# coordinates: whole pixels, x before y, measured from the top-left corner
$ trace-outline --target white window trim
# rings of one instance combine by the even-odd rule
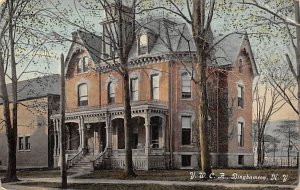
[[[24,135],[18,135],[17,147],[18,145],[17,150],[19,152],[30,152],[31,150],[31,146],[32,148],[31,144],[31,140],[30,142],[31,136],[30,134],[26,134]],[[26,137],[30,137],[29,138],[30,149],[25,149],[26,145],[25,143],[25,139]],[[22,137],[23,147],[22,149],[19,149],[19,141],[20,137]]]
[[[237,137],[237,140],[238,148],[244,148],[245,146],[245,119],[243,117],[239,117],[237,120],[236,125],[237,129],[236,127],[237,131],[236,133]],[[239,141],[238,143],[239,134],[239,130],[238,126],[239,128],[239,123],[242,123],[243,125],[243,135],[242,133],[243,139],[243,146],[240,146]]]
[[[239,80],[237,83],[236,88],[237,92],[236,93],[237,101],[237,105],[238,109],[242,109],[242,111],[245,107],[245,90],[246,88],[244,83],[242,82],[244,81]],[[243,96],[243,107],[238,106],[238,102],[239,94],[238,96],[239,90],[240,87],[244,88],[243,89],[243,93],[244,91]]]

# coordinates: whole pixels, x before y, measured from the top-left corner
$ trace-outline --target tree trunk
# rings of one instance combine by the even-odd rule
[[[207,55],[205,52],[205,48],[206,44],[205,40],[204,19],[204,8],[205,4],[201,1],[195,0],[193,2],[193,22],[192,26],[195,43],[197,50],[197,61],[195,69],[196,73],[196,79],[198,83],[197,86],[198,98],[198,107],[197,111],[199,132],[200,154],[200,159],[202,171],[206,174],[206,179],[212,173],[210,163],[210,157],[209,153],[207,128],[208,118],[208,111],[207,113],[208,106],[206,90],[206,83]]]
[[[130,102],[129,79],[128,71],[126,71],[123,77],[123,81],[124,99],[124,121],[125,141],[125,161],[124,176],[127,177],[132,176],[136,176],[133,169],[132,152],[132,145],[131,140],[132,140],[131,136],[132,132],[131,121],[131,107]]]
[[[262,151],[261,144],[262,144],[260,140],[258,138],[257,152],[257,166],[260,168],[262,168],[262,160],[261,162],[262,158]]]
[[[60,117],[61,115],[60,124],[60,147],[61,167],[61,184],[63,189],[67,188],[67,172],[66,153],[66,137],[65,118],[65,72],[64,57],[62,53],[61,58],[61,88],[60,107]]]
[[[297,73],[296,71],[297,75],[296,81],[297,79],[298,93],[298,112],[299,110],[298,118],[298,122],[299,122],[300,122],[300,87],[300,55],[299,51],[300,47],[300,27],[296,27],[296,31],[297,49],[295,53],[296,55]],[[300,24],[300,11],[299,4],[300,2],[295,0],[294,2],[295,14],[295,19],[296,23]],[[299,130],[298,131],[300,137],[300,124],[298,123],[298,126]],[[300,176],[300,169],[298,166],[298,176]],[[298,143],[298,150],[300,150],[300,143]],[[300,180],[298,180],[298,184],[300,187]],[[293,40],[292,38],[291,40]],[[299,163],[299,160],[298,161]],[[299,167],[299,164],[298,165]]]
[[[1,89],[3,104],[3,112],[5,120],[6,131],[8,146],[8,162],[6,174],[5,178],[2,182],[9,182],[18,181],[16,170],[16,136],[14,136],[14,132],[12,127],[10,111],[9,104],[9,99],[7,91],[5,78],[4,63],[2,56],[2,52],[0,52],[0,81]]]
[[[4,109],[4,113],[6,122],[6,129],[8,144],[8,162],[6,175],[4,181],[7,182],[18,181],[16,170],[16,159],[17,137],[17,116],[18,118],[17,109],[18,102],[17,97],[17,78],[16,71],[15,50],[14,35],[13,16],[14,12],[13,11],[14,5],[12,0],[8,1],[9,15],[9,21],[8,28],[10,45],[9,49],[10,49],[11,72],[12,88],[12,123],[10,122],[11,118],[11,114],[5,112],[10,112],[9,105],[9,100],[6,87],[2,87],[3,91],[7,95],[2,99],[7,99],[7,101]],[[1,67],[1,74],[4,79],[2,79],[2,86],[6,86],[5,79],[5,74],[4,72],[3,61]]]
[[[200,148],[200,158],[202,171],[206,174],[207,177],[212,173],[210,163],[210,157],[209,153],[207,129],[208,117],[207,109],[208,109],[207,103],[206,84],[205,70],[203,65],[206,65],[202,62],[198,62],[196,68],[196,72],[199,77],[200,80],[198,86],[198,92],[199,102],[197,111],[198,111],[197,115],[198,115],[199,136]]]

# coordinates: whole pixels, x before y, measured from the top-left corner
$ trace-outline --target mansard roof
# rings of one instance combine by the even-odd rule
[[[60,95],[60,75],[56,74],[52,75],[49,75],[35,78],[18,82],[18,89],[17,94],[18,100],[23,100],[44,97],[50,94],[53,95]],[[12,94],[12,85],[10,82],[7,86],[8,95],[11,102]],[[1,97],[0,98],[0,104],[3,102]],[[0,94],[1,95],[1,91]]]
[[[167,53],[182,52],[191,51],[195,51],[195,47],[193,39],[187,23],[179,22],[174,19],[158,18],[147,18],[138,22],[138,29],[137,36],[141,32],[145,32],[149,35],[150,39],[149,43],[152,43],[152,47],[150,47],[148,53],[144,55],[139,56],[138,53],[138,46],[137,48],[138,43],[134,43],[129,55],[129,59],[134,59],[140,57],[150,57]],[[151,36],[155,36],[152,39]]]
[[[165,18],[159,17],[153,17],[140,20],[137,23],[137,40],[133,44],[132,48],[129,54],[129,62],[135,62],[140,59],[145,60],[151,59],[155,57],[163,57],[177,53],[177,54],[195,53],[196,49],[192,34],[191,25],[180,19]],[[254,75],[258,74],[249,39],[246,33],[237,33],[226,36],[213,36],[212,31],[208,36],[208,44],[213,44],[218,43],[213,48],[211,65],[216,66],[232,66],[238,58],[239,53],[245,49],[249,56],[253,70]],[[76,52],[75,50],[81,47],[86,49],[92,58],[95,64],[101,63],[101,53],[102,39],[101,37],[91,33],[80,31],[78,31],[73,34],[74,41],[67,56],[67,68],[72,55]],[[138,38],[142,33],[146,33],[148,36],[149,45],[147,54],[139,55],[138,44]],[[104,70],[108,69],[108,66],[102,65],[100,69],[104,68]],[[221,38],[223,41],[218,42]]]

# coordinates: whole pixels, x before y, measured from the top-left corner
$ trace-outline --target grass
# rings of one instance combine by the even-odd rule
[[[52,178],[59,177],[60,175],[60,171],[58,170],[35,170],[31,169],[33,170],[21,170],[17,171],[17,176],[20,178]],[[5,171],[0,171],[0,178],[3,178],[5,175]]]
[[[266,187],[256,188],[248,188],[250,187],[245,188],[235,187],[237,188],[230,187],[230,188],[222,186],[215,185],[213,186],[207,186],[201,185],[199,182],[199,185],[195,186],[172,185],[168,185],[146,184],[129,184],[131,185],[125,184],[68,184],[68,188],[73,189],[77,189],[94,190],[98,189],[105,190],[179,190],[177,189],[184,190],[227,190],[231,189],[236,190],[244,190],[253,189],[263,190],[267,189],[274,190],[282,189],[278,187],[272,187],[264,188]],[[22,184],[22,185],[39,187],[44,188],[60,188],[60,184],[58,183],[45,183],[38,182],[34,183],[30,183]]]
[[[212,179],[207,181],[217,182],[240,183],[254,183],[283,184],[293,184],[297,181],[298,177],[297,168],[281,168],[279,169],[262,169],[258,170],[252,169],[214,169],[213,172],[218,178],[222,175],[219,173],[224,173],[227,179]],[[140,180],[156,180],[177,181],[202,181],[199,178],[199,171],[185,170],[151,170],[149,171],[135,171],[138,176],[133,179]],[[90,179],[124,179],[122,175],[122,170],[98,170],[94,172],[94,173],[79,177],[79,178]],[[264,176],[268,179],[264,180],[251,180],[231,179],[231,176],[235,173],[241,176],[246,176],[248,173],[248,176]],[[197,178],[191,179],[190,172],[195,172]],[[277,180],[271,180],[272,176],[277,176]],[[283,181],[283,175],[286,175],[286,181]]]
[[[220,173],[225,173],[226,179],[211,179],[207,182],[215,182],[238,183],[243,183],[266,184],[282,184],[286,185],[295,184],[298,178],[298,173],[296,168],[280,168],[276,169],[262,169],[258,170],[254,169],[213,169],[213,173],[218,177],[220,177]],[[177,181],[204,181],[199,178],[199,171],[185,170],[151,170],[149,171],[135,171],[138,176],[132,179],[139,180],[154,180]],[[60,176],[60,170],[21,170],[17,172],[19,178],[52,178]],[[122,170],[96,170],[94,173],[78,177],[84,179],[124,179]],[[236,180],[230,179],[233,173],[236,173],[241,176],[245,175],[254,176],[266,176],[268,180]],[[190,172],[195,172],[197,179],[191,179]],[[278,175],[277,180],[271,180],[272,175]],[[0,178],[4,177],[5,173],[4,171],[0,171]],[[284,183],[282,175],[287,175],[287,179]]]

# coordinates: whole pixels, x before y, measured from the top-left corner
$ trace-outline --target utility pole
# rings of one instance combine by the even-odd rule
[[[61,88],[60,107],[60,148],[61,168],[61,184],[63,189],[66,189],[67,187],[67,171],[66,154],[66,137],[65,118],[65,73],[64,56],[65,55],[61,54]]]
[[[288,125],[289,129],[288,127],[288,167],[290,167],[290,149],[291,145],[290,136],[291,131],[290,133],[290,125]]]

